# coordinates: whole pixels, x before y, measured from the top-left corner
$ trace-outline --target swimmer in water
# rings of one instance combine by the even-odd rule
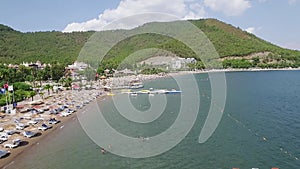
[[[101,148],[101,153],[104,154],[106,153],[106,150],[103,148]]]

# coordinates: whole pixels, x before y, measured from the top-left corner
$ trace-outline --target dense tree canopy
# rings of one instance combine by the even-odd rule
[[[48,63],[57,62],[63,65],[69,64],[78,59],[79,53],[88,40],[95,32],[81,32],[65,33],[53,31],[51,32],[38,32],[22,33],[14,30],[4,25],[0,25],[0,62],[5,63],[20,63],[24,61],[33,62],[39,60],[44,63]],[[232,57],[242,57],[250,54],[262,52],[268,52],[272,53],[273,57],[279,59],[276,64],[296,67],[300,66],[300,52],[281,48],[257,37],[240,29],[214,19],[202,19],[190,21],[191,23],[198,27],[208,38],[214,46],[221,58]],[[168,51],[180,57],[194,57],[200,61],[202,59],[194,53],[189,47],[177,40],[166,36],[148,33],[129,37],[123,40],[113,47],[106,55],[101,64],[96,61],[97,56],[97,52],[85,57],[86,61],[90,61],[90,65],[99,66],[99,73],[105,69],[120,68],[120,63],[131,54],[142,49],[152,48],[156,48]],[[111,39],[116,35],[126,32],[126,30],[118,30],[114,31],[107,31],[99,32],[99,37],[104,37],[108,35]],[[251,59],[252,66],[264,66],[274,64],[274,62],[264,62],[261,60],[254,65]],[[46,69],[43,79],[51,78],[58,79]],[[134,29],[142,29],[146,26],[155,26],[155,24],[162,24],[157,26],[166,25],[170,23],[151,23]],[[146,55],[142,57],[135,58],[137,62],[152,56]],[[31,80],[32,78],[29,74],[25,79]],[[129,68],[134,66],[134,64],[126,64]],[[28,70],[20,70],[21,72]]]

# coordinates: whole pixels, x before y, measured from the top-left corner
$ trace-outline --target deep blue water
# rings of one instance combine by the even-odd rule
[[[38,169],[45,168],[109,168],[113,169],[134,168],[168,168],[172,169],[176,168],[224,169],[229,169],[236,167],[243,169],[254,168],[267,169],[273,167],[278,167],[284,169],[299,169],[300,163],[300,71],[264,71],[260,72],[234,72],[226,73],[227,89],[226,105],[222,119],[213,135],[203,144],[198,143],[198,137],[207,115],[210,104],[211,92],[210,82],[207,74],[195,74],[198,83],[201,103],[198,115],[195,123],[186,137],[172,149],[162,154],[153,157],[138,159],[121,157],[110,153],[104,155],[100,153],[100,148],[92,141],[88,137],[82,129],[77,119],[71,121],[58,131],[51,134],[16,159],[8,168]],[[178,116],[181,99],[181,95],[168,95],[166,107],[163,112],[155,121],[145,124],[139,124],[131,122],[120,115],[114,106],[111,98],[99,99],[99,104],[105,118],[114,129],[123,134],[132,137],[152,137],[168,129],[174,122]],[[148,82],[145,86],[146,90],[150,87],[157,88],[180,89],[172,78],[166,78]],[[156,96],[141,95],[136,97],[130,97],[131,102],[138,110],[145,111],[151,107],[149,97],[158,97]],[[121,102],[129,97],[122,94],[114,96],[114,100]]]

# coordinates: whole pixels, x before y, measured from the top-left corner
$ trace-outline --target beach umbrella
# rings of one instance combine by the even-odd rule
[[[106,79],[106,75],[105,77],[104,75],[99,78],[101,79]]]
[[[53,105],[49,106],[50,111],[52,109],[57,109],[59,107],[56,105]]]
[[[31,108],[37,109],[41,109],[43,107],[39,105],[36,105]]]
[[[24,105],[17,105],[15,108],[20,109],[22,109],[26,106]]]

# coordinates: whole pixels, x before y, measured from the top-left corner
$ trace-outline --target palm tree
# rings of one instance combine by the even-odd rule
[[[36,69],[35,68],[31,68],[31,74],[33,78],[31,79],[34,87],[36,87],[36,82],[35,84],[37,76],[36,73]]]
[[[40,92],[39,95],[40,95],[42,99],[44,99],[43,95],[44,97],[44,92]]]
[[[31,91],[26,91],[25,94],[26,99],[30,98],[31,97],[30,92]]]
[[[62,85],[60,86],[64,86],[64,84],[66,81],[67,80],[63,77],[61,79],[60,77],[59,83]]]
[[[41,70],[37,72],[37,78],[35,78],[39,81],[40,85],[41,86],[42,86],[43,74],[43,72]]]
[[[54,87],[49,84],[46,84],[44,87],[44,89],[48,91],[48,95],[50,95],[50,89],[52,89]]]
[[[26,93],[26,97],[28,98],[32,97],[31,98],[33,102],[33,98],[36,94],[36,92],[34,91],[29,91],[27,92]]]
[[[68,77],[65,81],[65,85],[63,86],[67,87],[71,87],[73,81],[72,78]]]

